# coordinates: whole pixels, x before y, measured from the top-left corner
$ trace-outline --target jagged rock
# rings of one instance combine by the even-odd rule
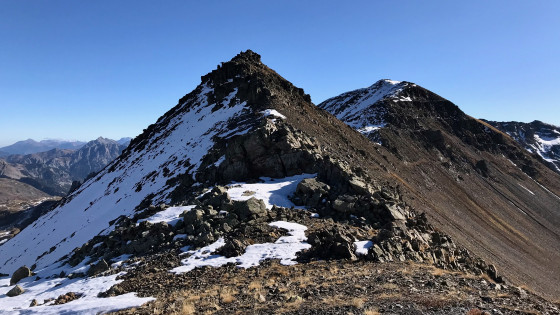
[[[244,240],[238,239],[228,239],[227,238],[226,243],[223,247],[222,246],[218,252],[219,255],[222,255],[226,257],[234,257],[242,255],[245,251],[246,248],[249,244],[243,239]]]
[[[19,268],[12,274],[12,276],[10,280],[10,285],[13,285],[19,282],[22,279],[31,276],[32,274],[31,270],[27,267],[25,266],[23,266]]]
[[[303,179],[298,185],[295,192],[294,197],[300,200],[293,200],[299,204],[305,205],[309,207],[316,207],[323,203],[326,199],[330,186],[320,181],[316,178],[310,178],[308,179]]]
[[[355,191],[360,194],[367,194],[370,192],[366,183],[356,178],[354,178],[348,182],[351,188]]]
[[[346,213],[352,213],[354,208],[354,202],[342,199],[336,199],[332,204],[333,209],[339,212]]]
[[[238,216],[240,220],[244,221],[261,217],[265,216],[267,212],[266,206],[262,200],[253,197],[245,201],[238,201],[234,202],[233,206],[233,210]]]
[[[310,252],[315,257],[330,259],[345,259],[356,260],[357,258],[354,249],[354,237],[349,233],[338,226],[335,226],[329,229],[316,232],[308,236],[308,243],[312,245]]]
[[[33,299],[30,304],[30,305],[28,306],[33,307],[38,305],[38,301],[35,299]]]
[[[11,289],[11,290],[6,293],[6,296],[11,297],[17,296],[25,292],[25,291],[21,286],[17,285],[16,286]]]
[[[87,273],[90,277],[98,274],[107,270],[109,270],[109,266],[107,262],[103,259],[94,265],[91,265]]]
[[[203,218],[204,214],[204,211],[200,209],[192,209],[191,211],[187,211],[182,214],[183,218],[184,216],[184,221],[186,225],[190,224],[194,225],[196,221],[197,222],[198,222]]]
[[[228,211],[232,208],[232,201],[227,192],[227,188],[222,186],[215,186],[210,192],[203,196],[200,200],[204,205],[210,206],[214,208]]]
[[[402,210],[398,205],[391,204],[385,203],[387,204],[384,204],[385,209],[386,209],[393,220],[406,220],[406,217],[403,215]]]

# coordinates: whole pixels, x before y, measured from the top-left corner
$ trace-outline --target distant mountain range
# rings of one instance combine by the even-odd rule
[[[47,140],[38,141],[31,139],[26,139],[28,140],[19,141],[11,145],[3,147],[0,147],[0,157],[3,157],[14,154],[29,154],[41,152],[45,152],[54,149],[58,149],[63,150],[65,149],[76,150],[84,146],[87,142],[78,141],[56,140],[51,139]],[[115,141],[121,145],[128,145],[131,139],[130,137],[126,137]]]
[[[83,181],[90,173],[94,173],[100,170],[117,157],[128,144],[131,138],[124,138],[117,141],[101,137],[82,145],[77,149],[54,148],[48,151],[28,154],[12,154],[0,159],[0,176],[17,180],[30,185],[50,195],[62,196],[66,194],[74,181]],[[16,149],[27,151],[32,150],[34,141],[22,141],[31,144],[27,149],[19,142],[10,147],[13,153]],[[69,142],[59,144],[64,147],[70,146]]]

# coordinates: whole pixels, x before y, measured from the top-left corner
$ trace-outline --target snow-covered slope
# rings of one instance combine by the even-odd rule
[[[147,196],[154,196],[151,202],[155,204],[168,201],[168,194],[174,189],[174,184],[168,184],[169,177],[187,173],[192,177],[200,166],[202,159],[214,145],[215,139],[226,137],[239,131],[228,127],[228,121],[245,111],[245,104],[236,98],[237,89],[232,89],[227,96],[214,102],[209,99],[215,99],[213,82],[206,81],[188,96],[186,100],[159,119],[157,123],[148,129],[149,135],[133,143],[127,152],[71,195],[66,202],[38,220],[15,237],[0,247],[0,273],[11,273],[22,265],[37,265],[36,270],[48,269],[57,261],[98,234],[111,232],[111,222],[120,216],[131,216],[136,208]]]
[[[318,105],[349,125],[362,133],[368,134],[384,126],[384,113],[383,107],[375,106],[378,102],[387,98],[394,98],[403,101],[411,100],[404,97],[399,97],[399,92],[412,83],[384,79],[378,81],[369,87],[347,92],[327,100]]]
[[[560,127],[538,121],[534,121],[530,123],[514,122],[505,122],[487,121],[488,123],[509,135],[531,153],[535,153],[544,159],[553,170],[560,172]]]

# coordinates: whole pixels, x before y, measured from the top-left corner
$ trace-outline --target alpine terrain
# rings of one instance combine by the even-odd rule
[[[523,147],[530,152],[539,155],[555,172],[560,172],[560,127],[559,127],[536,120],[530,123],[514,122],[504,122],[486,121],[486,122],[512,137],[514,139]]]
[[[121,154],[128,144],[125,140],[122,145],[113,140],[100,137],[97,139],[89,142],[83,145],[77,150],[65,149],[53,149],[48,151],[22,155],[23,154],[12,154],[0,160],[0,175],[26,183],[51,195],[63,196],[67,194],[74,181],[83,181],[89,174],[97,172]]]
[[[262,63],[259,54],[246,50],[200,78],[202,83],[131,142],[118,158],[83,183],[40,218],[0,246],[0,310],[6,314],[47,313],[193,314],[210,313],[298,314],[455,313],[481,314],[486,310],[499,314],[519,312],[558,313],[560,244],[560,177],[509,137],[489,125],[465,115],[452,103],[412,83],[381,80],[369,88],[346,93],[315,106],[309,96]]]

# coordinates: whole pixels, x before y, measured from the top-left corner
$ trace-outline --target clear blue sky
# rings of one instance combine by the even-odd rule
[[[115,138],[136,135],[174,105],[179,98],[196,87],[202,76],[242,50],[251,49],[261,54],[264,62],[311,95],[315,104],[345,91],[367,86],[382,78],[415,82],[451,100],[472,116],[496,120],[532,121],[537,118],[560,126],[560,1],[218,1],[16,1],[0,0],[0,147],[27,138],[55,138],[89,140],[101,136]]]

